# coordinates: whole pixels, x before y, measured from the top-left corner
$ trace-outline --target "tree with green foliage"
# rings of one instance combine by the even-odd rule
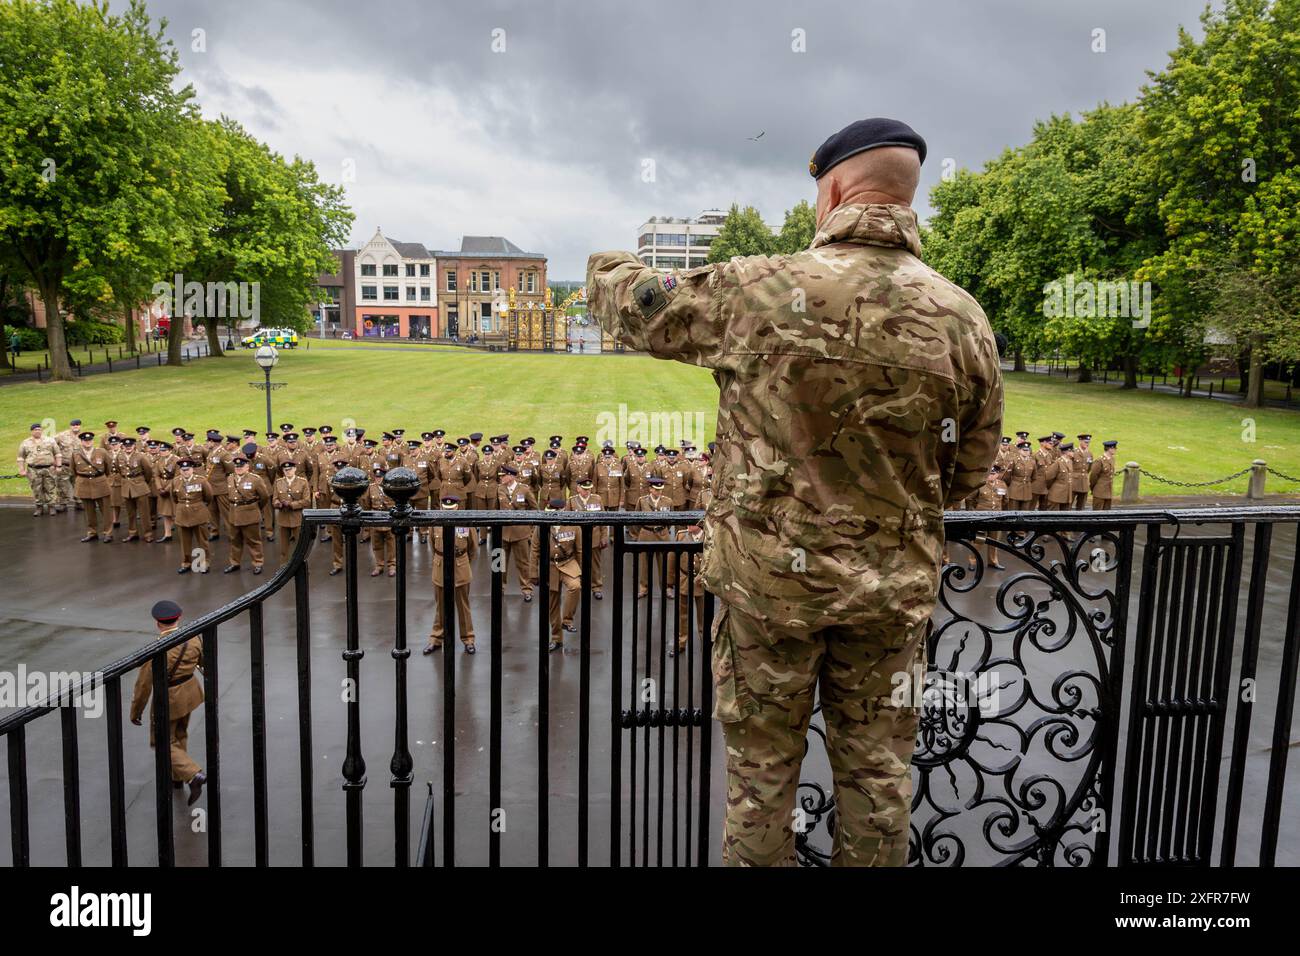
[[[1300,260],[1300,118],[1294,105],[1300,102],[1300,0],[1226,0],[1221,11],[1208,6],[1201,18],[1205,37],[1199,42],[1184,29],[1165,69],[1152,75],[1140,101],[1145,145],[1143,161],[1151,165],[1168,246],[1145,262],[1144,272],[1162,285],[1170,307],[1163,317],[1172,328],[1182,326],[1184,343],[1214,320],[1206,311],[1223,296],[1205,296],[1205,275],[1219,273],[1231,288],[1268,290]],[[1263,396],[1262,367],[1269,357],[1296,361],[1300,356],[1267,340],[1267,328],[1249,322],[1238,342],[1249,355],[1247,406],[1259,406]],[[1253,280],[1240,275],[1242,268],[1254,274]]]
[[[85,301],[112,291],[99,265],[123,259],[152,264],[149,243],[136,238],[173,225],[188,183],[182,139],[185,119],[195,115],[192,88],[175,84],[179,69],[175,48],[151,22],[141,0],[132,0],[122,14],[113,16],[103,2],[82,4],[69,0],[3,0],[0,4],[0,61],[4,70],[4,95],[0,95],[0,132],[6,155],[0,166],[0,235],[5,246],[14,252],[44,304],[53,378],[67,380],[73,376],[67,357],[62,307],[66,297]]]
[[[816,231],[816,217],[814,207],[805,200],[802,200],[791,209],[786,211],[782,228],[775,241],[775,251],[782,254],[792,254],[809,248]]]
[[[309,304],[316,299],[319,275],[337,267],[332,248],[346,241],[354,216],[345,203],[342,188],[321,182],[313,163],[296,157],[290,162],[247,133],[237,122],[226,117],[208,124],[200,146],[216,167],[222,197],[188,261],[180,268],[185,282],[220,285],[227,291],[222,315],[202,318],[211,356],[221,356],[220,325],[233,326],[239,317],[240,284],[248,283],[242,301],[252,302],[251,290],[256,287],[260,324],[306,331],[310,326]],[[169,346],[169,362],[179,364],[180,322],[176,322]],[[182,303],[173,304],[174,314],[181,314]]]
[[[708,263],[725,262],[736,256],[769,255],[776,251],[776,239],[756,209],[750,205],[741,210],[736,203],[732,205],[717,235],[709,246]]]

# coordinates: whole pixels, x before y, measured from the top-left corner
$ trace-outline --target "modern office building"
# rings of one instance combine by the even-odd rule
[[[642,262],[657,269],[681,269],[692,268],[706,264],[710,245],[719,232],[727,213],[717,209],[704,210],[697,218],[652,217],[638,228],[637,253]],[[774,234],[780,231],[772,228]]]

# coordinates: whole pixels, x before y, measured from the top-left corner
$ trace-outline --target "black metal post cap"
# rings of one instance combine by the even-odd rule
[[[421,481],[418,475],[414,470],[404,467],[399,467],[389,470],[383,479],[382,484],[385,493],[394,500],[399,508],[408,506],[410,499],[420,490]]]
[[[361,469],[354,467],[345,467],[337,472],[330,480],[330,485],[333,491],[349,506],[354,505],[367,488],[369,483],[366,475]]]

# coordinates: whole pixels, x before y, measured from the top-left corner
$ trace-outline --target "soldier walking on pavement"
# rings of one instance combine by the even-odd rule
[[[43,436],[43,430],[40,424],[35,423],[30,426],[30,436],[21,443],[18,454],[19,475],[28,478],[34,501],[33,516],[49,515],[54,511],[57,492],[56,474],[63,464],[62,453],[55,438]]]
[[[199,798],[207,778],[204,772],[187,751],[189,717],[204,700],[204,692],[195,672],[202,667],[202,638],[196,636],[166,652],[170,761],[171,775],[174,788],[189,787],[188,805],[193,805]],[[141,725],[145,706],[149,703],[153,688],[152,658],[141,666],[135,686],[130,712],[130,721],[137,726]],[[159,640],[179,629],[182,610],[175,602],[163,600],[156,603],[151,612],[157,624]],[[150,747],[157,746],[150,707]]]
[[[1001,437],[1002,393],[997,349],[987,320],[975,300],[922,262],[917,217],[911,206],[925,152],[922,138],[900,121],[872,119],[855,122],[823,143],[809,165],[817,184],[817,230],[810,249],[790,255],[741,257],[680,273],[655,271],[629,252],[595,253],[588,262],[588,310],[614,339],[638,351],[711,369],[720,391],[714,497],[706,521],[703,581],[723,602],[712,635],[716,718],[723,722],[729,784],[722,859],[732,865],[794,865],[794,799],[815,698],[820,699],[834,779],[837,817],[832,864],[904,865],[908,855],[911,768],[920,701],[894,703],[891,675],[925,668],[928,624],[937,596],[945,506],[964,500],[981,487]],[[803,290],[808,313],[790,309],[790,288]],[[944,440],[943,420],[959,423],[958,440]]]

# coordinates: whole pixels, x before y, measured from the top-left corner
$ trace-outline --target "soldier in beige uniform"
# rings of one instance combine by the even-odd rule
[[[606,441],[594,466],[595,491],[606,510],[621,510],[623,502],[623,463],[615,454],[616,450],[610,441]]]
[[[199,562],[199,573],[207,573],[211,560],[207,529],[211,519],[212,490],[205,478],[196,469],[200,463],[189,457],[183,457],[178,462],[178,475],[169,483],[168,492],[174,506],[174,522],[179,531],[181,562],[178,573],[190,573],[192,562]],[[199,550],[203,553],[201,559],[194,553]]]
[[[60,449],[62,465],[55,470],[56,496],[56,511],[63,512],[70,506],[74,506],[77,510],[83,509],[80,501],[74,496],[72,476],[72,456],[78,446],[78,434],[81,430],[81,419],[73,419],[69,424],[69,428],[57,433],[54,437]]]
[[[641,498],[632,510],[646,512],[670,512],[674,510],[671,499],[662,494],[664,479],[655,474],[645,479],[649,492]],[[637,532],[637,541],[667,541],[671,539],[670,529],[668,525],[649,526],[640,527]],[[637,559],[641,569],[637,594],[638,598],[645,597],[648,592],[649,570],[649,555],[643,554]],[[661,554],[654,557],[661,581],[664,581],[665,567],[664,556]],[[675,562],[672,571],[676,572]]]
[[[283,475],[275,483],[272,495],[273,506],[277,512],[277,524],[279,531],[279,553],[281,563],[285,563],[291,555],[299,537],[303,519],[302,511],[312,505],[312,491],[309,481],[298,473],[298,464],[291,458],[281,464]]]
[[[1047,471],[1048,497],[1047,510],[1069,510],[1073,477],[1073,443],[1064,443],[1059,446],[1057,455]]]
[[[475,510],[495,510],[498,505],[498,493],[499,489],[497,473],[500,465],[504,460],[502,449],[505,439],[494,435],[479,457],[475,466],[476,478],[476,491],[471,500],[471,508]],[[483,528],[479,530],[478,544],[487,544],[490,540],[490,530]]]
[[[115,437],[119,439],[126,437],[124,433],[118,431],[118,421],[110,420],[104,423],[106,430],[100,437],[99,446],[107,451],[110,439]]]
[[[569,487],[576,490],[580,483],[587,479],[594,479],[595,471],[595,461],[587,446],[587,440],[585,436],[579,436],[573,447],[567,463]]]
[[[254,575],[261,574],[264,560],[262,539],[260,530],[263,510],[271,496],[268,487],[259,475],[253,474],[250,468],[249,452],[246,447],[231,460],[235,469],[228,482],[230,505],[228,517],[230,534],[229,549],[229,562],[223,573],[233,573],[241,568],[244,546],[248,548]]]
[[[1092,496],[1092,510],[1111,510],[1113,498],[1113,480],[1115,473],[1115,457],[1117,445],[1117,440],[1108,440],[1103,442],[1103,456],[1093,461],[1090,469],[1089,480]]]
[[[693,559],[683,553],[679,559],[676,600],[677,604],[677,638],[675,647],[669,650],[670,657],[685,652],[690,634],[689,613],[693,595],[696,617],[696,634],[703,634],[705,590],[702,574],[702,554],[695,555]],[[702,542],[703,530],[701,525],[690,525],[680,531],[676,540],[688,542]]]
[[[457,446],[449,442],[443,444],[443,453],[436,466],[437,483],[439,500],[448,496],[456,496],[458,500],[463,500],[468,482],[468,478],[465,467],[457,455]]]
[[[1032,510],[1033,502],[1032,486],[1036,472],[1036,465],[1031,453],[1031,445],[1023,440],[1016,445],[1016,456],[1012,459],[1009,471],[1004,472],[1007,482],[1006,507],[1011,510]]]
[[[639,352],[709,368],[719,387],[715,491],[705,526],[704,580],[722,605],[713,633],[714,716],[723,722],[728,782],[723,861],[735,865],[795,864],[795,800],[813,707],[820,702],[834,780],[837,821],[831,862],[843,865],[904,865],[908,855],[912,759],[921,702],[895,703],[891,675],[925,669],[927,633],[938,592],[945,506],[967,499],[984,480],[1001,436],[1001,380],[996,342],[978,303],[922,262],[917,214],[911,207],[926,146],[916,132],[894,119],[860,120],[826,140],[809,165],[817,184],[816,231],[810,249],[787,255],[736,257],[695,269],[665,273],[648,267],[632,252],[597,253],[588,260],[588,311],[615,340]],[[807,313],[790,309],[791,288],[806,296]],[[946,418],[959,424],[957,441],[940,425]],[[795,548],[807,561],[795,571],[789,562]]]
[[[202,667],[202,639],[196,636],[166,652],[170,763],[173,785],[177,790],[188,784],[189,790],[188,805],[193,805],[200,797],[207,776],[187,752],[189,717],[204,700],[203,690],[195,672]],[[131,723],[141,725],[145,706],[149,703],[153,688],[152,658],[141,666],[135,686],[130,713]],[[159,601],[153,607],[151,613],[157,623],[159,640],[165,638],[180,627],[181,608],[172,601]],[[155,747],[151,707],[150,746]]]
[[[532,563],[532,541],[534,537],[534,528],[523,525],[505,525],[502,530],[504,561],[503,573],[508,574],[508,565],[513,558],[524,602],[532,602],[534,570]],[[533,490],[518,480],[518,468],[513,464],[501,465],[498,476],[498,510],[536,510],[537,504]]]
[[[609,527],[603,526],[592,529],[591,546],[592,552],[590,585],[595,599],[599,600],[603,599],[603,555],[609,544]],[[597,512],[606,510],[600,495],[594,494],[594,481],[588,477],[577,482],[577,492],[568,499],[567,508],[573,511]]]
[[[559,456],[559,452],[553,448],[548,448],[543,454],[543,460],[539,469],[540,485],[538,496],[539,501],[547,502],[556,498],[563,498],[567,495],[568,479],[563,460]]]
[[[210,528],[209,540],[215,540],[223,532],[229,537],[229,477],[234,471],[232,460],[239,450],[239,439],[232,435],[225,435],[223,443],[209,453],[206,463],[206,477],[212,492],[216,510]]]
[[[623,482],[623,509],[630,511],[637,510],[638,504],[648,491],[647,479],[652,475],[652,465],[646,461],[647,452],[644,447],[638,446],[634,450],[631,459],[625,459]]]
[[[154,492],[155,512],[163,521],[163,536],[157,540],[161,543],[170,542],[173,538],[175,503],[169,493],[170,484],[176,476],[179,459],[175,455],[170,444],[166,442],[156,442],[154,464]]]
[[[41,424],[31,424],[30,436],[20,444],[17,456],[19,475],[28,478],[34,501],[33,516],[47,515],[53,512],[57,493],[55,477],[63,462],[62,453],[54,438],[44,437]]]
[[[573,619],[578,607],[581,584],[581,544],[580,529],[575,525],[557,525],[543,530],[550,550],[549,587],[550,598],[549,613],[551,637],[547,650],[552,652],[563,649],[563,631],[577,631]],[[563,497],[548,500],[545,510],[549,512],[561,511],[566,507]]]
[[[1086,509],[1090,486],[1090,476],[1093,459],[1089,448],[1092,435],[1086,433],[1077,435],[1078,445],[1072,454],[1071,476],[1071,493],[1072,501],[1070,506],[1072,510],[1082,510]]]
[[[260,515],[261,531],[267,542],[274,540],[274,510],[271,506],[270,490],[276,478],[280,473],[279,467],[282,460],[278,443],[278,433],[266,432],[266,446],[255,446],[250,455],[248,444],[244,445],[244,454],[249,457],[250,471],[257,477],[261,479],[267,492]]]
[[[1051,435],[1038,438],[1039,450],[1034,453],[1035,470],[1031,485],[1031,491],[1033,495],[1033,510],[1054,510],[1049,508],[1048,495],[1049,491],[1048,474],[1051,467],[1056,460],[1056,456]]]
[[[74,452],[72,465],[75,478],[75,493],[83,505],[87,522],[87,533],[80,541],[88,543],[97,539],[107,543],[112,541],[111,519],[109,506],[111,494],[108,477],[110,466],[108,453],[102,448],[96,448],[93,443],[95,433],[87,431],[79,434],[79,448]]]
[[[328,483],[338,471],[351,466],[341,449],[339,455],[322,471],[328,492],[328,504],[322,503],[322,507],[331,507],[340,508],[344,505],[342,499],[336,494]],[[344,536],[341,532],[337,532],[331,537],[332,563],[329,575],[334,576],[342,572],[345,565],[345,548]]]
[[[1008,491],[1007,485],[1002,479],[1003,468],[994,463],[990,468],[985,482],[972,497],[974,511],[995,511],[1006,510],[1005,502]],[[1001,570],[1004,566],[997,561],[997,553],[990,541],[998,539],[998,533],[986,537],[985,546],[985,557],[990,568]],[[971,568],[976,567],[976,557],[972,554],[968,559],[968,563]]]
[[[112,436],[108,442],[110,500],[112,527],[116,529],[120,526],[121,513],[124,501],[122,490],[123,483],[122,474],[125,464],[126,456],[122,444],[126,436]]]
[[[471,506],[478,494],[478,468],[481,458],[478,446],[482,438],[482,432],[474,432],[468,437],[457,440],[459,457],[466,475],[466,482],[464,490],[457,496],[467,509]]]
[[[122,467],[123,486],[122,491],[128,524],[125,541],[129,542],[143,539],[151,544],[154,540],[152,507],[154,480],[152,459],[145,451],[139,448],[136,439],[128,439],[124,442],[126,459]]]
[[[476,537],[471,528],[457,526],[454,531],[454,589],[455,619],[466,653],[473,655],[476,651],[474,630],[469,601],[469,591],[472,580],[472,563],[477,555]],[[443,528],[433,528],[433,545],[432,580],[434,589],[435,619],[423,654],[429,654],[441,649],[444,640],[445,624],[443,611],[444,597],[445,558]],[[459,510],[460,500],[457,495],[447,495],[439,502],[442,510]]]
[[[396,576],[396,550],[395,537],[390,526],[371,528],[370,539],[373,563],[371,576],[381,576],[386,569],[389,577]],[[388,511],[395,507],[395,502],[385,493],[382,482],[386,471],[381,461],[376,460],[371,466],[371,482],[359,501],[363,510]]]

